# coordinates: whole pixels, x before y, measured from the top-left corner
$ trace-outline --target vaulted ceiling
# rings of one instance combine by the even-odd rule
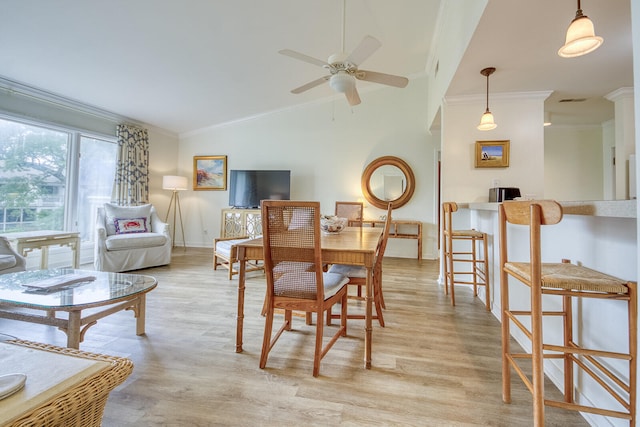
[[[232,1],[188,0],[183,2],[151,0],[90,2],[79,0],[40,1],[26,0],[3,3],[3,23],[0,27],[0,76],[180,134],[336,96],[326,83],[295,96],[290,90],[327,74],[323,68],[278,54],[281,49],[288,48],[322,60],[340,51],[342,40],[342,0],[236,0]],[[491,79],[492,92],[555,90],[547,105],[561,113],[556,101],[565,97],[595,99],[620,87],[633,85],[629,0],[582,1],[583,10],[594,22],[597,33],[606,39],[602,47],[588,56],[566,60],[555,55],[577,6],[573,0],[490,0],[447,95],[483,94],[486,82],[479,72],[488,65],[498,69]],[[412,78],[425,74],[442,0],[347,0],[346,15],[345,50],[350,53],[366,34],[381,40],[382,46],[365,61],[363,68]],[[382,87],[374,83],[358,81],[362,103],[366,103],[367,92]],[[605,104],[596,121],[613,113],[612,106]],[[586,111],[577,120],[586,120]]]

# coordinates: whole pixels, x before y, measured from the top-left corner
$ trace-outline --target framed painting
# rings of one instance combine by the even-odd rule
[[[502,140],[500,141],[476,141],[475,148],[475,168],[503,168],[509,166],[509,152],[510,140]]]
[[[194,156],[193,167],[193,190],[227,190],[227,156]]]

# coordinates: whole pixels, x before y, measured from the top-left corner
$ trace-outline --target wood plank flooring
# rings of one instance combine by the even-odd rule
[[[522,426],[532,425],[531,395],[518,379],[513,381],[513,403],[503,404],[501,397],[500,324],[471,293],[470,287],[456,288],[456,307],[451,307],[437,282],[438,266],[436,261],[390,258],[384,260],[385,329],[374,321],[372,370],[363,369],[364,321],[349,320],[348,338],[339,339],[323,360],[319,378],[312,377],[314,328],[304,324],[304,318],[294,318],[294,331],[285,333],[273,349],[265,370],[258,368],[264,321],[260,314],[265,283],[262,273],[251,273],[247,284],[245,310],[244,353],[235,354],[235,335],[237,278],[228,281],[226,270],[212,271],[210,249],[176,248],[170,266],[138,271],[158,278],[159,286],[147,295],[146,336],[135,336],[135,320],[131,312],[120,312],[101,320],[87,332],[80,349],[132,358],[135,365],[132,375],[111,393],[105,412],[104,426]],[[67,337],[56,328],[0,319],[0,331],[25,339],[65,346]],[[587,426],[587,422],[577,413],[547,407],[547,426]],[[362,309],[358,302],[352,302],[349,309]],[[548,392],[557,393],[552,385]]]

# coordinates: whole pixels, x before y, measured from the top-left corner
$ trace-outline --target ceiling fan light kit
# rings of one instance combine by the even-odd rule
[[[581,7],[580,0],[577,1],[578,8],[576,14],[569,27],[566,34],[565,44],[558,50],[558,55],[566,58],[582,56],[596,50],[603,42],[603,38],[595,35],[594,24],[587,16],[583,14]]]
[[[373,71],[359,70],[358,66],[373,54],[382,44],[372,36],[365,36],[358,46],[348,55],[344,52],[345,40],[345,22],[346,0],[343,0],[343,8],[342,51],[330,56],[326,62],[289,49],[280,50],[279,53],[324,68],[329,71],[329,75],[324,76],[291,90],[293,94],[298,94],[317,86],[327,81],[332,89],[340,93],[344,93],[350,106],[354,106],[361,102],[356,86],[356,79],[402,88],[408,84],[408,78]]]
[[[344,93],[355,88],[355,76],[351,75],[346,72],[340,72],[331,76],[329,82],[331,88],[337,92]]]
[[[493,67],[488,67],[481,70],[481,74],[487,78],[486,101],[486,109],[484,114],[482,115],[480,123],[477,127],[478,130],[485,131],[496,129],[497,125],[494,120],[493,114],[489,111],[489,76],[494,73],[496,69]]]

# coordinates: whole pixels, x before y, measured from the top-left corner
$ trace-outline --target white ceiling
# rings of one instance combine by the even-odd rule
[[[276,53],[285,47],[322,60],[341,49],[342,0],[186,0],[182,2],[166,0],[113,0],[95,3],[81,0],[36,1],[36,0],[2,2],[3,23],[0,27],[0,76],[180,134],[335,96],[326,84],[295,96],[289,90],[327,74],[324,69]],[[606,40],[601,48],[588,56],[566,60],[555,55],[577,6],[574,0],[490,0],[478,29],[447,95],[483,94],[487,80],[478,72],[489,65],[498,69],[491,79],[491,92],[555,90],[547,105],[560,118],[563,113],[557,99],[587,97],[581,108],[597,106],[594,99],[619,88],[633,85],[629,0],[582,1],[583,10],[595,23],[596,32]],[[441,0],[347,0],[345,45],[348,53],[368,34],[380,40],[383,46],[362,64],[365,69],[410,77],[424,75]],[[358,80],[362,102],[366,104],[366,92],[381,86]],[[595,119],[611,118],[614,110],[609,102]],[[568,120],[587,121],[586,111]]]

